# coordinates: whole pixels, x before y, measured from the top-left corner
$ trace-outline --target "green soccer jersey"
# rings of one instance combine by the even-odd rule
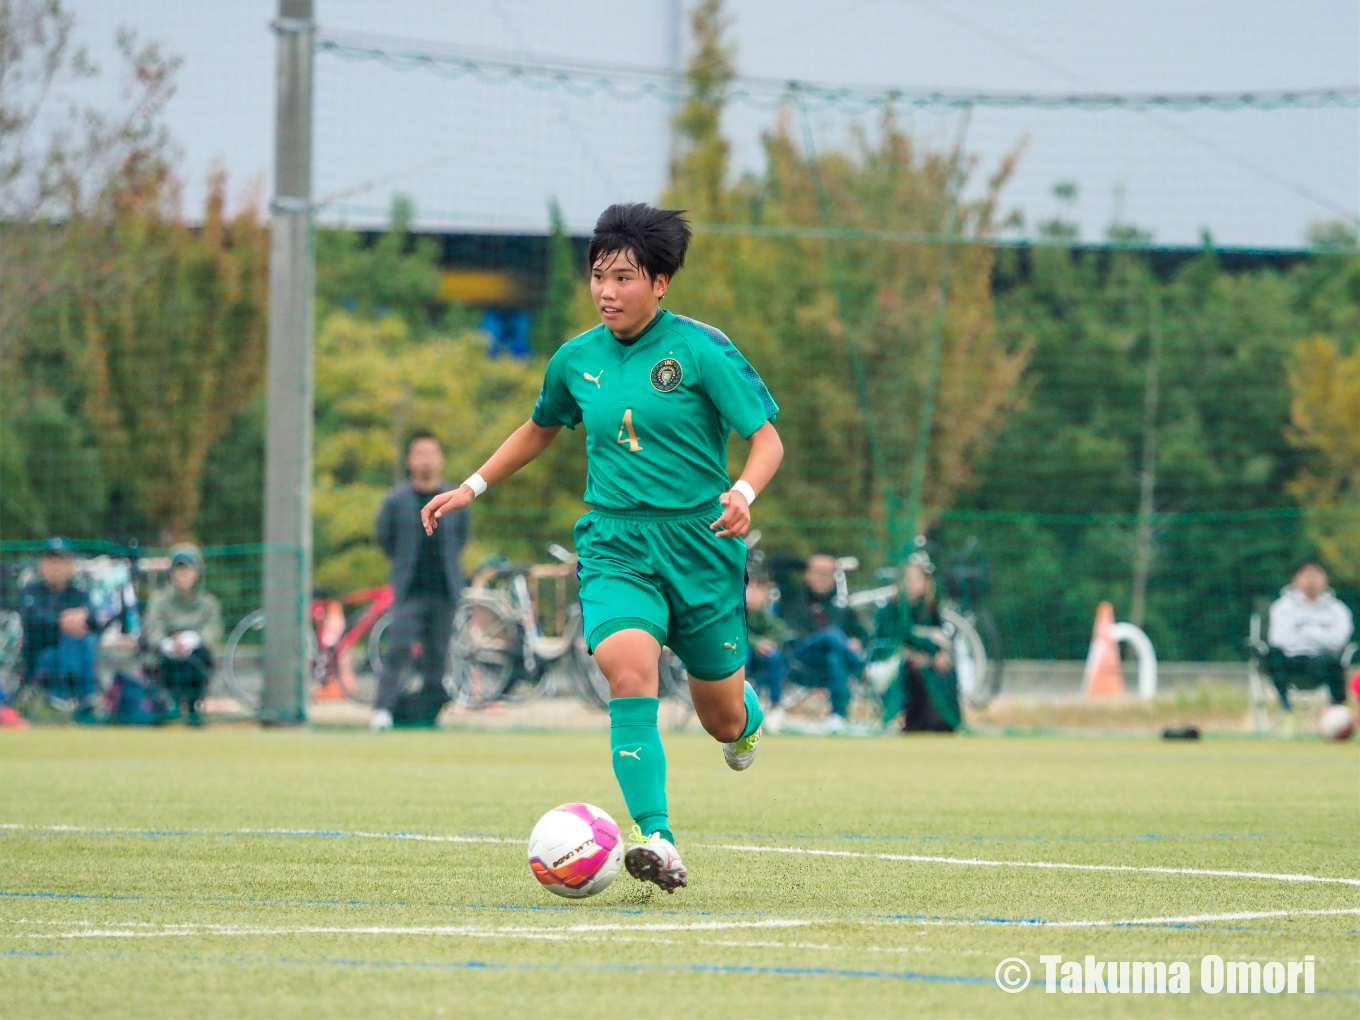
[[[721,331],[691,319],[662,310],[644,332],[628,345],[616,339],[603,324],[565,343],[550,360],[532,420],[542,427],[586,425],[588,472],[585,502],[608,509],[684,509],[710,502],[731,486],[726,467],[726,441],[731,428],[747,439],[779,410],[756,371]]]

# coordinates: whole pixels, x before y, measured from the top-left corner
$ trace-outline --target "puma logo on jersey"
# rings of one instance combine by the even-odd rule
[[[619,756],[628,756],[632,757],[636,760],[640,761],[640,756],[641,746],[639,748],[633,751],[628,751],[621,749],[618,751]]]
[[[726,649],[736,650],[736,643],[725,642],[723,646]]]
[[[600,379],[603,373],[602,369],[597,375],[593,376],[586,372],[583,372],[584,379],[588,381],[594,382],[597,387],[597,389],[600,388]]]

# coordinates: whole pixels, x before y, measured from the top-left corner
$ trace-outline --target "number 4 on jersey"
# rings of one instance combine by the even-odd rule
[[[625,411],[616,440],[619,444],[627,444],[629,452],[637,452],[641,450],[641,444],[634,430],[631,407]]]

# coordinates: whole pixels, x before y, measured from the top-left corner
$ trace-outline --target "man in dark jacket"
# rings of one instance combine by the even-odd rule
[[[418,668],[423,681],[424,700],[442,701],[442,684],[454,608],[462,588],[461,553],[469,532],[469,513],[465,508],[448,515],[433,535],[426,535],[420,516],[421,509],[433,496],[452,488],[440,477],[445,461],[439,441],[431,432],[416,432],[407,443],[407,461],[411,482],[394,488],[384,500],[376,521],[377,542],[391,561],[390,581],[395,595],[388,645],[391,650],[383,662],[375,708],[370,724],[372,729],[387,729],[393,725],[393,711],[402,695],[402,676],[411,659],[413,646],[420,645],[421,653]]]
[[[783,620],[797,636],[789,647],[793,658],[818,678],[829,691],[832,711],[828,724],[832,732],[844,731],[850,702],[849,678],[861,672],[864,666],[861,656],[866,633],[853,609],[836,604],[835,558],[826,554],[815,554],[806,561],[803,583],[784,600],[781,606]]]
[[[96,673],[96,640],[92,607],[86,590],[75,583],[75,554],[62,538],[48,540],[40,555],[38,578],[25,585],[20,596],[20,612],[23,631],[23,654],[26,680],[42,684],[52,696],[77,700],[81,711],[90,712],[98,692]]]

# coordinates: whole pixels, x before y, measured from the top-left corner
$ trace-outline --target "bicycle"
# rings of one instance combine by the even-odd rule
[[[362,707],[371,707],[376,697],[376,678],[380,674],[394,594],[390,584],[352,592],[337,598],[316,598],[309,607],[310,626],[306,631],[308,700],[346,699]],[[259,710],[263,680],[265,610],[257,609],[238,622],[227,639],[220,676],[229,693],[251,714]],[[356,661],[352,654],[357,648],[362,656]]]
[[[553,543],[547,550],[558,562],[525,567],[502,562],[487,565],[475,574],[456,611],[445,685],[450,698],[466,708],[479,709],[498,702],[519,703],[540,695],[554,665],[569,675],[578,696],[591,707],[607,709],[609,698],[608,682],[587,650],[580,605],[576,595],[576,555]],[[692,712],[687,675],[677,657],[668,648],[663,652],[662,697],[670,697]]]
[[[450,699],[464,708],[481,709],[498,702],[521,703],[541,694],[551,666],[577,655],[578,640],[583,650],[579,606],[570,597],[576,557],[554,543],[547,548],[558,563],[520,566],[501,561],[487,564],[475,573],[456,606],[444,683]],[[549,622],[547,633],[539,623]]]

